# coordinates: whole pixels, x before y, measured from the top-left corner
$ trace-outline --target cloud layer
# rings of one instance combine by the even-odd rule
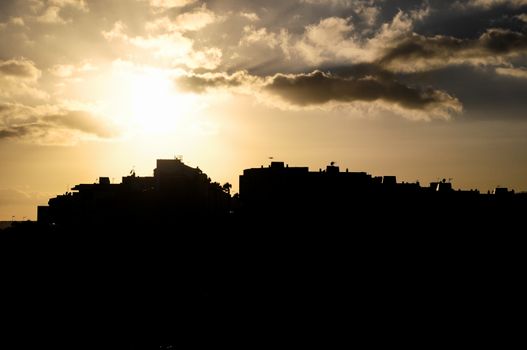
[[[274,108],[308,109],[317,108],[327,109],[367,105],[393,111],[410,119],[451,119],[466,110],[464,104],[478,99],[476,80],[463,91],[456,90],[454,70],[458,68],[498,82],[513,81],[521,85],[525,77],[527,46],[527,2],[523,0],[402,1],[344,0],[247,1],[171,0],[48,0],[28,0],[0,6],[0,53],[0,104],[16,110],[13,115],[31,109],[33,117],[8,121],[3,117],[0,137],[4,139],[28,139],[55,132],[109,137],[113,134],[106,127],[111,116],[95,117],[81,108],[63,107],[71,105],[101,105],[105,103],[92,98],[103,83],[90,81],[97,71],[112,74],[112,62],[123,61],[172,77],[177,74],[176,88],[199,96],[220,91],[257,96],[256,100]],[[96,88],[87,92],[78,87],[82,84]],[[521,92],[515,91],[509,95],[520,96]]]
[[[0,139],[16,139],[34,143],[47,144],[68,144],[75,143],[79,138],[86,137],[90,137],[108,138],[116,135],[116,131],[110,126],[103,121],[86,112],[82,111],[69,110],[49,105],[44,105],[33,107],[19,104],[7,103],[0,103]]]
[[[415,34],[402,41],[397,45],[389,49],[379,62],[384,67],[396,71],[409,72],[430,70],[448,66],[465,64],[474,65],[498,65],[503,64],[515,57],[523,55],[527,52],[527,38],[525,34],[504,29],[493,28],[488,30],[477,39],[470,40],[444,36],[427,37]]]
[[[41,71],[35,67],[35,63],[30,60],[23,58],[17,58],[19,59],[0,60],[0,75],[7,77],[14,77],[34,81],[38,79],[41,75]]]
[[[178,78],[176,82],[183,90],[199,93],[203,93],[210,89],[234,88],[242,92],[254,93],[256,91],[261,94],[266,93],[279,98],[281,102],[293,107],[325,106],[329,107],[333,104],[352,104],[356,102],[364,102],[392,104],[409,111],[419,112],[420,118],[427,119],[438,117],[447,118],[452,113],[459,113],[462,109],[460,102],[454,97],[443,91],[430,88],[411,87],[396,81],[391,75],[386,74],[355,76],[345,76],[317,71],[308,73],[292,74],[277,74],[273,76],[265,77],[252,76],[246,72],[238,72],[231,75],[223,74],[194,74]],[[272,104],[273,98],[266,97]],[[412,118],[417,114],[413,113]]]

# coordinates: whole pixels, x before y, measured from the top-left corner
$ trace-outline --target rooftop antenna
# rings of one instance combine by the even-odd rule
[[[130,175],[133,176],[135,176],[135,164],[132,168],[131,172],[130,170]]]
[[[331,166],[335,166],[333,165],[337,164],[333,161],[331,161],[330,164]]]

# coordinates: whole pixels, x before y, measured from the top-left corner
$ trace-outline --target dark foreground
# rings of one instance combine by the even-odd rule
[[[522,223],[474,216],[461,221],[457,218],[433,220],[435,216],[407,219],[403,216],[359,216],[353,220],[337,215],[318,218],[311,215],[277,216],[255,215],[208,218],[179,218],[173,222],[96,225],[85,224],[74,227],[53,227],[27,223],[0,232],[2,291],[3,342],[13,342],[8,349],[47,348],[89,349],[230,348],[298,348],[307,346],[321,348],[399,346],[410,347],[486,345],[504,347],[517,340],[521,325],[518,319],[525,309],[524,265],[525,260]]]

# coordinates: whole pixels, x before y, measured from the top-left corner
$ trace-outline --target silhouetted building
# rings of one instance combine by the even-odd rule
[[[398,183],[396,176],[373,177],[365,172],[342,172],[333,162],[323,170],[312,172],[306,167],[285,167],[283,162],[273,162],[267,167],[246,169],[240,177],[240,200],[243,213],[250,215],[304,215],[308,221],[317,218],[357,220],[364,222],[380,220],[413,222],[422,221],[428,223],[433,222],[475,218],[486,213],[494,213],[498,210],[515,210],[525,205],[525,199],[515,196],[506,207],[502,201],[498,208],[494,204],[498,198],[506,198],[514,194],[505,188],[497,188],[492,196],[482,195],[477,191],[468,191],[454,190],[451,182],[446,180],[431,183],[429,187],[421,187],[419,183]]]
[[[186,165],[179,159],[171,160],[157,160],[157,166],[152,177],[139,177],[134,174],[124,177],[121,184],[111,184],[108,177],[99,177],[99,183],[91,184],[80,184],[73,187],[72,191],[49,200],[49,206],[42,206],[38,208],[38,221],[51,224],[59,224],[76,225],[80,224],[139,223],[165,223],[175,220],[182,220],[189,216],[214,216],[229,213],[230,195],[218,183],[214,183],[198,168],[193,168]]]
[[[473,219],[501,213],[510,213],[526,207],[527,195],[517,195],[505,188],[498,188],[491,194],[482,195],[477,191],[454,190],[450,181],[433,182],[427,187],[421,187],[419,183],[398,182],[395,176],[372,176],[365,172],[352,172],[347,169],[343,172],[333,162],[323,170],[309,171],[309,167],[292,167],[282,162],[274,161],[267,167],[245,169],[239,179],[239,195],[231,199],[229,183],[223,186],[210,180],[200,169],[187,166],[180,160],[158,160],[152,177],[139,177],[133,172],[118,184],[111,183],[108,177],[100,177],[98,183],[77,185],[69,192],[49,200],[49,206],[38,207],[38,222],[59,225],[101,225],[115,223],[162,225],[166,227],[174,227],[195,218],[221,217],[233,212],[239,217],[265,219],[277,216],[283,218],[294,217],[298,220],[317,221],[343,220],[356,224],[360,223],[410,225],[420,221],[424,230],[432,223]]]
[[[358,205],[366,199],[365,195],[380,190],[379,180],[364,172],[340,172],[339,167],[333,164],[327,166],[324,171],[312,172],[306,167],[290,167],[281,162],[272,162],[268,168],[260,168],[246,169],[240,177],[240,198],[245,212],[263,212],[282,213],[339,211],[347,208],[351,205]]]
[[[508,188],[504,187],[497,187],[493,190],[493,194],[497,196],[504,196],[513,195],[514,193],[514,191],[509,191]]]

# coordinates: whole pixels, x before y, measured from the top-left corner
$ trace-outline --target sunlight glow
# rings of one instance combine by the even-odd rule
[[[143,68],[121,64],[114,66],[113,72],[109,78],[111,87],[107,97],[106,108],[108,114],[113,115],[124,128],[135,133],[162,134],[171,132],[181,127],[189,117],[199,110],[197,96],[177,92],[174,87],[173,78],[170,73],[163,69]]]

